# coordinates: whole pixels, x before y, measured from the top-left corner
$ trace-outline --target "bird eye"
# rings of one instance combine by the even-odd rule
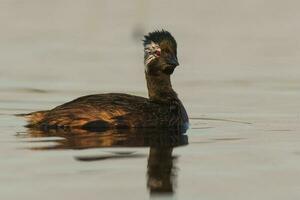
[[[158,50],[156,50],[155,53],[156,56],[160,56],[161,54],[162,53]]]

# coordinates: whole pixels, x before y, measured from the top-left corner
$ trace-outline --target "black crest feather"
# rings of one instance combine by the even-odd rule
[[[157,30],[158,31],[151,32],[144,36],[143,45],[146,46],[146,45],[151,43],[151,41],[155,42],[155,43],[159,44],[163,41],[169,42],[172,46],[176,48],[177,46],[176,40],[174,38],[170,33],[171,32],[166,31],[162,29],[161,31]]]

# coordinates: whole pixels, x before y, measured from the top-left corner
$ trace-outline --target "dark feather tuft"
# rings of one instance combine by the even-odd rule
[[[177,48],[177,44],[175,39],[174,38],[169,32],[162,29],[161,31],[157,30],[158,31],[151,32],[144,36],[143,45],[146,46],[146,45],[151,43],[151,41],[155,42],[155,43],[159,44],[163,41],[169,42],[174,48]]]

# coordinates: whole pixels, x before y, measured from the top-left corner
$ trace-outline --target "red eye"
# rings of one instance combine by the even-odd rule
[[[158,57],[159,56],[161,55],[161,52],[158,50],[156,50],[155,53]]]

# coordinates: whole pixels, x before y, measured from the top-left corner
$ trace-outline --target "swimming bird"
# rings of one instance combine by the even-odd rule
[[[173,36],[168,31],[163,30],[151,32],[144,36],[143,44],[144,48],[144,57],[145,75],[147,83],[148,93],[148,98],[141,97],[127,94],[117,93],[111,93],[90,95],[81,97],[56,107],[50,110],[40,111],[24,114],[28,121],[27,127],[42,129],[51,129],[68,128],[92,130],[105,129],[112,128],[116,129],[125,128],[187,128],[189,120],[185,108],[172,87],[170,78],[175,68],[179,65],[177,57],[177,43]]]

